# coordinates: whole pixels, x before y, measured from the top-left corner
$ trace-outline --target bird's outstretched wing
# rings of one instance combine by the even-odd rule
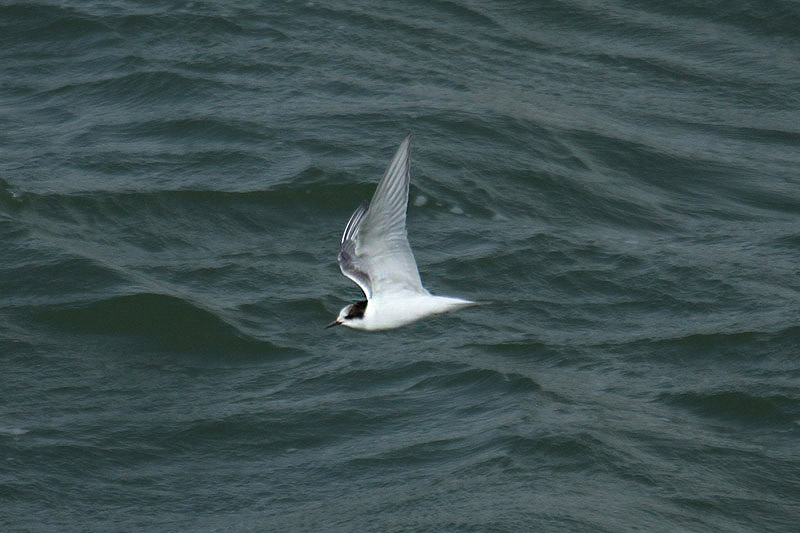
[[[339,254],[339,262],[342,272],[361,287],[368,299],[386,292],[410,292],[427,294],[421,283],[415,259],[407,239],[406,220],[410,175],[410,149],[411,135],[409,134],[400,145],[378,186],[369,205],[363,204],[353,213],[345,229]]]
[[[364,200],[351,216],[345,228],[342,238],[338,258],[338,262],[342,273],[360,286],[365,296],[369,300],[371,296],[371,286],[370,279],[365,266],[361,264],[356,252],[356,241],[359,232],[360,224],[368,208],[368,203]]]

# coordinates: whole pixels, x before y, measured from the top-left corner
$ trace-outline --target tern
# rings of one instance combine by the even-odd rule
[[[336,319],[325,327],[341,325],[356,329],[373,331],[396,328],[434,314],[446,312],[478,303],[464,299],[431,295],[422,285],[416,262],[407,238],[406,215],[409,191],[411,134],[400,145],[378,185],[370,203],[364,202],[355,210],[345,227],[338,255],[338,263],[343,274],[355,282],[363,292],[366,299],[343,307]]]

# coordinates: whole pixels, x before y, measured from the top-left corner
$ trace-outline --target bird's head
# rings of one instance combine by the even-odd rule
[[[325,327],[328,328],[339,325],[344,325],[350,327],[358,328],[361,322],[363,322],[363,317],[366,309],[367,301],[366,300],[350,304],[341,309],[337,318]]]

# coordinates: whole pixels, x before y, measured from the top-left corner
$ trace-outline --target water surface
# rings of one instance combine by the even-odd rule
[[[0,162],[0,521],[7,531],[794,531],[800,519],[800,361],[800,61],[800,6],[791,0],[735,2],[429,2],[118,2],[5,2],[0,8]],[[361,294],[336,266],[337,241],[350,214],[372,191],[398,144],[409,130],[414,136],[408,230],[425,286],[435,293],[494,302],[391,331],[372,334],[323,326]]]

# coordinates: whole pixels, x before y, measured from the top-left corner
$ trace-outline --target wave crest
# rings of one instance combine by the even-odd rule
[[[41,320],[56,326],[77,332],[136,336],[149,338],[172,349],[183,350],[251,352],[275,352],[279,349],[271,343],[248,336],[210,311],[177,297],[152,293],[140,293],[114,297],[76,307],[46,311],[39,314]]]

